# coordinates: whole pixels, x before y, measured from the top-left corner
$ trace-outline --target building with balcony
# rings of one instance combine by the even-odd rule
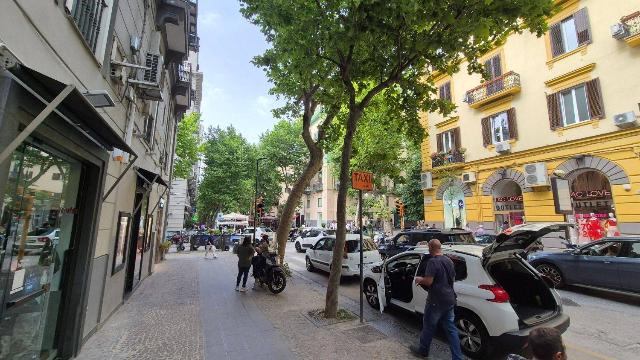
[[[458,108],[447,118],[435,113],[423,114],[422,121],[429,135],[422,144],[425,220],[447,228],[467,225],[474,229],[481,223],[487,229],[497,229],[505,223],[512,225],[525,222],[570,221],[578,226],[573,238],[581,242],[593,240],[593,233],[606,234],[606,224],[616,222],[622,234],[640,234],[640,129],[637,124],[640,101],[640,78],[638,35],[640,28],[640,4],[635,1],[612,2],[601,0],[557,0],[561,10],[548,20],[549,31],[540,39],[528,32],[510,35],[506,41],[481,57],[488,77],[469,75],[463,63],[460,72],[452,74],[436,74],[432,79],[441,98],[453,101]],[[599,223],[597,232],[588,233],[587,222]],[[553,192],[552,183],[559,188]],[[607,221],[611,215],[616,221]]]
[[[157,244],[163,239],[169,180],[171,176],[177,123],[188,108],[181,105],[181,96],[190,95],[190,84],[184,84],[184,64],[190,49],[197,49],[197,2],[182,0],[86,0],[40,1],[8,0],[2,2],[0,14],[0,222],[0,238],[3,248],[14,249],[2,257],[1,285],[4,289],[0,314],[2,333],[2,359],[28,358],[67,359],[76,356],[85,342],[153,271],[159,257]],[[32,241],[34,235],[42,238],[39,244]],[[48,240],[36,234],[51,234]]]

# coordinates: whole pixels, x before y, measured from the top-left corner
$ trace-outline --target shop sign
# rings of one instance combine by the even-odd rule
[[[496,203],[515,202],[523,202],[523,197],[522,195],[518,195],[516,196],[510,196],[496,197],[495,200]]]
[[[520,211],[524,210],[524,207],[522,203],[518,203],[508,204],[504,203],[506,204],[496,204],[495,206],[495,210],[498,211]]]
[[[612,204],[612,202],[607,200],[588,200],[586,201],[575,201],[573,202],[573,206],[575,210],[579,210],[583,208],[610,208]]]
[[[523,195],[514,195],[512,196],[503,196],[494,198],[495,204],[495,211],[520,211],[524,210],[523,199]]]
[[[592,199],[600,199],[611,198],[611,191],[604,189],[600,190],[593,190],[579,191],[575,191],[571,192],[571,198],[575,200]]]

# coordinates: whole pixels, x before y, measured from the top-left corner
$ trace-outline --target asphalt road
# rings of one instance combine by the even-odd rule
[[[568,358],[572,360],[605,360],[616,359],[623,360],[639,358],[640,346],[640,333],[637,328],[640,323],[640,296],[621,295],[602,291],[572,287],[567,289],[559,290],[564,306],[564,310],[571,318],[571,326],[563,335],[563,339],[567,348]],[[292,243],[287,243],[286,260],[291,268],[296,274],[312,281],[321,286],[326,286],[328,278],[328,273],[317,271],[312,273],[305,270],[305,254],[296,252]],[[342,278],[340,293],[354,300],[359,300],[359,278]],[[414,321],[412,314],[404,314],[398,311],[388,311],[388,315],[406,322],[411,327],[420,328],[420,320]]]

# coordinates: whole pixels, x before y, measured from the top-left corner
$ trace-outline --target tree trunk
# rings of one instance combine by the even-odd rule
[[[339,183],[340,181],[337,202],[337,219],[336,240],[333,253],[333,257],[330,269],[330,274],[327,289],[325,303],[325,317],[330,318],[336,318],[338,307],[339,287],[346,234],[346,203],[350,178],[350,162],[352,151],[352,144],[358,121],[362,115],[362,111],[354,106],[350,106],[350,111],[343,146],[341,157]]]

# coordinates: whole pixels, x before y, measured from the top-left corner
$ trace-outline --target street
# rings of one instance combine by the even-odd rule
[[[628,359],[635,358],[640,347],[640,335],[637,331],[637,320],[640,316],[640,297],[628,295],[615,294],[603,291],[573,287],[558,291],[563,301],[563,309],[571,318],[571,326],[563,335],[563,339],[567,348],[569,359],[588,360]],[[290,267],[296,274],[309,280],[322,287],[326,287],[328,279],[328,273],[320,271],[308,272],[305,267],[305,254],[296,252],[290,241],[287,245],[286,259]],[[421,324],[417,316],[396,309],[386,310],[385,315],[402,321],[416,332],[420,331]],[[341,282],[341,294],[355,301],[359,301],[359,280],[355,278],[343,278]],[[365,303],[365,308],[370,307]]]

